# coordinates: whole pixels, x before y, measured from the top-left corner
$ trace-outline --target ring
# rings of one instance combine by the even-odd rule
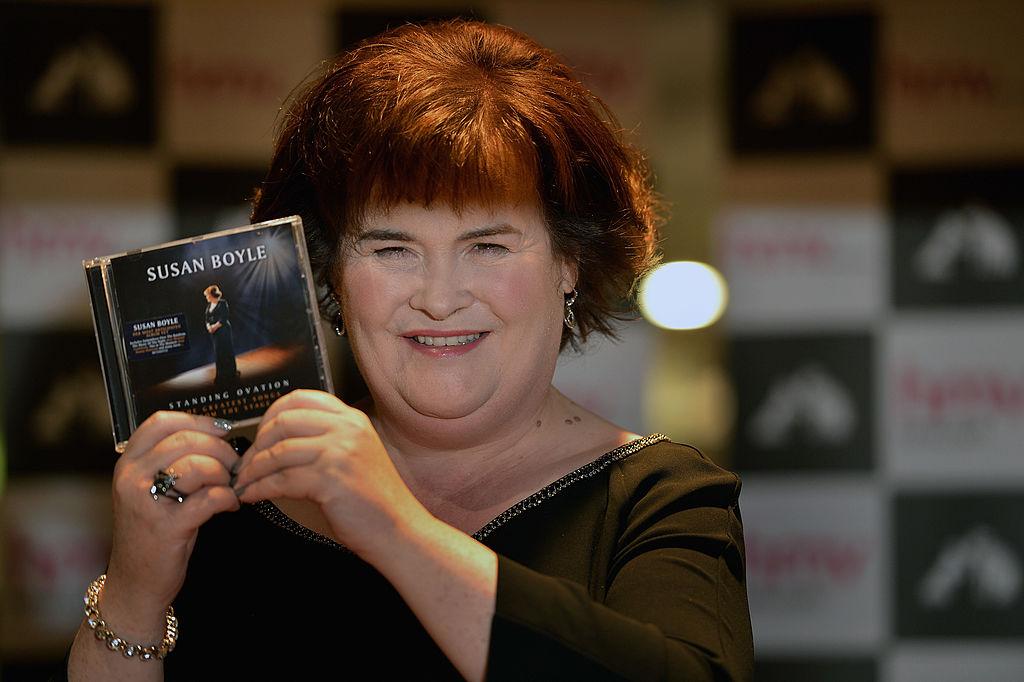
[[[160,496],[162,496],[174,499],[179,503],[183,502],[186,496],[175,489],[174,486],[178,479],[178,475],[175,474],[171,468],[166,471],[160,469],[154,478],[150,491],[155,501],[159,501]]]

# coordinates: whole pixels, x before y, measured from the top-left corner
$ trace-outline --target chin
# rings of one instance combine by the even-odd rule
[[[464,400],[455,403],[446,399],[442,405],[435,399],[408,399],[407,403],[414,411],[423,416],[433,418],[450,420],[463,418],[474,414],[483,406],[484,402]]]

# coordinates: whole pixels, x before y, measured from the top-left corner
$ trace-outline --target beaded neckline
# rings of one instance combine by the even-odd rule
[[[626,443],[604,454],[598,458],[570,472],[513,505],[490,521],[471,536],[478,540],[482,540],[512,519],[552,498],[573,484],[592,477],[600,473],[613,463],[628,457],[649,446],[669,439],[664,434],[656,433]],[[286,531],[309,541],[347,552],[351,550],[329,538],[299,524],[285,514],[272,501],[264,500],[254,504],[256,511],[267,520]]]

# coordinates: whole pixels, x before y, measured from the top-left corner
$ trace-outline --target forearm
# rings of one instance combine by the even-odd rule
[[[379,561],[371,561],[398,591],[437,644],[463,676],[472,682],[483,680],[486,669],[491,625],[494,612],[497,576],[497,556],[489,549],[464,533],[427,514],[397,533],[397,542],[388,546]]]
[[[104,642],[96,638],[84,620],[77,632],[70,654],[68,666],[68,679],[72,682],[99,680],[118,680],[148,682],[163,680],[163,662],[158,660],[141,661],[134,658],[125,658],[120,652],[110,650]],[[112,599],[101,598],[100,610],[107,627],[128,643],[148,645],[159,642],[164,635],[165,629],[164,617],[161,609],[157,607],[136,609],[118,603]],[[153,614],[142,622],[136,617],[142,613]]]

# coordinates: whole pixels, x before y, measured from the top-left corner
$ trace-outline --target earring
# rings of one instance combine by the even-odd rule
[[[333,329],[337,337],[341,337],[345,336],[346,331],[344,326],[344,322],[341,311],[341,304],[335,293],[331,290],[329,297],[334,307],[337,311],[333,318]]]
[[[566,313],[565,311],[564,321],[565,325],[570,329],[575,327],[576,325],[575,315],[572,307],[576,301],[578,296],[578,292],[574,287],[570,296],[565,304]]]

